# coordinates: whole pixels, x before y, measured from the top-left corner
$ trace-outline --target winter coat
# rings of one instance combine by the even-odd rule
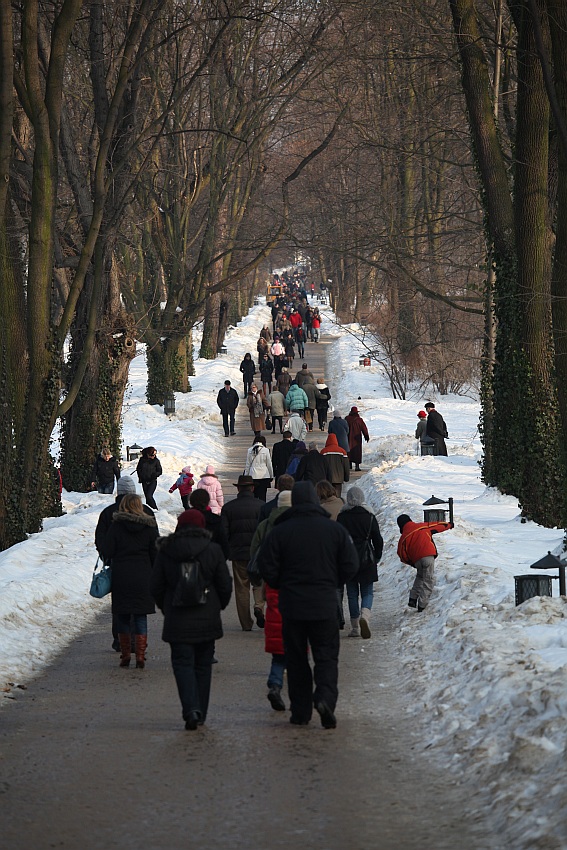
[[[119,506],[124,494],[116,495],[115,502],[104,509],[99,516],[95,532],[95,546],[99,554],[103,557],[103,561],[107,566],[110,562],[110,559],[106,559],[102,554],[102,550],[104,543],[104,539],[111,526],[113,517],[118,510]],[[147,505],[143,504],[144,513],[149,516],[154,518],[154,512]]]
[[[270,349],[273,356],[275,357],[286,352],[281,342],[277,341],[272,344],[271,349]]]
[[[305,392],[296,384],[292,384],[286,396],[286,406],[288,410],[294,410],[301,411],[308,407],[308,398]]]
[[[209,506],[202,512],[205,519],[205,529],[210,532],[212,537],[212,542],[218,544],[223,552],[225,559],[229,559],[229,550],[228,539],[220,515],[213,513]]]
[[[289,368],[289,359],[283,354],[274,358],[274,375],[276,382],[281,373],[283,368]]]
[[[264,592],[267,605],[265,615],[265,652],[281,655],[285,654],[282,632],[282,620],[278,604],[279,592],[264,584]],[[270,532],[277,518],[290,508],[286,506],[279,508],[275,508],[266,519],[259,524],[251,544],[251,557],[257,551]]]
[[[331,398],[331,394],[329,389],[327,385],[323,384],[317,384],[315,388],[316,400],[316,406],[317,410],[323,410],[327,411],[329,407],[329,402]]]
[[[321,324],[321,318],[319,314],[314,314],[312,318],[312,328],[315,329],[319,329]]]
[[[142,615],[156,612],[150,590],[150,574],[156,551],[155,546],[158,535],[157,523],[153,516],[132,514],[117,510],[113,515],[111,526],[101,542],[101,551],[105,559],[110,561],[112,568],[112,613]]]
[[[320,454],[318,450],[310,450],[301,460],[294,476],[296,481],[311,481],[315,486],[319,481],[328,480],[329,466],[324,457]]]
[[[379,580],[376,566],[382,555],[383,549],[383,541],[376,517],[370,509],[361,505],[349,507],[348,504],[340,513],[337,520],[349,533],[359,556],[360,568],[354,579],[363,585]],[[364,563],[364,552],[366,539],[369,538],[374,550],[375,559],[373,563]]]
[[[286,473],[295,477],[300,464],[303,458],[307,456],[308,451],[303,441],[298,441],[291,455],[286,469]]]
[[[329,423],[327,429],[328,434],[335,434],[339,445],[342,448],[347,452],[349,451],[349,443],[348,439],[349,427],[347,422],[341,417],[334,416]]]
[[[113,483],[115,477],[117,481],[120,477],[120,470],[116,458],[112,456],[107,460],[100,454],[98,454],[92,472],[91,481],[98,482],[101,487]]]
[[[138,479],[140,483],[149,483],[157,480],[158,477],[162,475],[162,466],[157,456],[152,459],[142,456],[139,460],[136,469]]]
[[[271,412],[272,416],[284,416],[286,411],[285,406],[285,396],[280,392],[276,390],[270,393],[267,399]]]
[[[260,337],[264,338],[268,343],[272,341],[272,336],[271,332],[267,326],[263,327],[260,333]]]
[[[179,477],[169,490],[171,494],[174,490],[178,489],[181,496],[188,496],[192,491],[194,480],[193,476],[190,471],[190,467],[185,467]]]
[[[416,428],[415,434],[415,438],[420,440],[421,445],[430,445],[435,442],[432,438],[427,436],[427,420],[424,418],[420,419]]]
[[[280,373],[277,379],[277,387],[278,391],[282,393],[282,395],[286,396],[289,390],[291,383],[291,377],[287,371]]]
[[[347,452],[338,444],[337,436],[333,433],[329,433],[327,438],[325,447],[321,450],[321,454],[328,463],[328,480],[333,484],[341,484],[349,481],[350,477],[350,465]]]
[[[290,439],[285,439],[274,444],[272,448],[272,464],[276,485],[278,477],[285,473],[290,457],[294,450],[294,442]]]
[[[288,359],[293,359],[295,356],[295,349],[294,342],[292,338],[285,341],[285,354]]]
[[[211,511],[215,514],[220,515],[224,502],[224,497],[221,485],[216,475],[212,474],[204,474],[197,483],[197,489],[205,489],[209,494],[209,506]]]
[[[291,314],[290,319],[290,323],[292,327],[294,330],[298,328],[302,323],[303,320],[301,316],[298,312],[296,312]]]
[[[355,548],[346,531],[336,522],[331,521],[326,511],[319,504],[305,503],[290,507],[277,518],[258,555],[258,564],[261,575],[269,586],[279,591],[279,609],[284,619],[313,620],[331,619],[337,616],[337,588],[355,576],[359,568],[358,559]]]
[[[437,448],[437,454],[443,456],[447,456],[447,448],[444,440],[449,436],[445,422],[440,413],[434,409],[431,409],[428,414],[427,421],[427,435],[435,441]]]
[[[251,358],[244,358],[241,362],[239,369],[243,376],[251,380],[256,372],[256,366],[254,360]]]
[[[249,392],[247,396],[246,403],[249,411],[251,428],[256,433],[265,429],[265,409],[269,406],[262,391],[259,390],[255,393]]]
[[[228,391],[223,387],[218,393],[216,402],[221,412],[228,412],[226,413],[234,412],[237,408],[239,404],[239,396],[237,391],[232,386]]]
[[[272,360],[268,358],[269,359],[262,359],[259,365],[260,369],[260,373],[262,382],[270,382],[272,378],[274,367]]]
[[[236,498],[225,504],[221,512],[221,517],[229,542],[229,556],[231,560],[247,561],[250,557],[250,546],[257,524],[258,515],[263,504],[261,500],[254,497],[252,491],[241,490]]]
[[[424,557],[432,556],[436,558],[438,554],[435,544],[432,538],[432,534],[443,532],[451,528],[451,524],[446,522],[428,523],[417,523],[410,521],[404,525],[398,545],[397,550],[398,556],[403,563],[414,566],[417,561]]]
[[[314,377],[312,372],[308,370],[304,370],[302,367],[297,373],[295,379],[299,387],[303,387],[303,384],[309,380],[314,384]]]
[[[304,441],[308,430],[305,422],[298,413],[294,413],[289,417],[286,428],[292,433],[293,440]]]
[[[321,500],[321,505],[330,515],[331,520],[337,520],[338,515],[344,506],[345,504],[344,500],[340,497],[334,495],[334,496]]]
[[[349,455],[351,462],[360,462],[362,455],[362,441],[363,437],[368,443],[369,437],[367,427],[363,420],[358,413],[353,413],[344,418],[349,427],[349,432],[348,436],[349,444]],[[358,461],[356,461],[354,455],[358,448],[360,455]]]
[[[232,580],[221,548],[211,541],[211,534],[204,529],[191,526],[183,526],[172,534],[158,540],[158,551],[151,577],[151,591],[158,606],[164,614],[162,640],[166,642],[196,644],[220,639],[223,635],[220,612],[227,607],[232,591]],[[199,561],[207,590],[206,604],[187,607],[172,606],[172,601],[180,576],[180,564],[195,559]]]
[[[272,479],[274,474],[269,450],[263,444],[258,443],[248,449],[245,467],[245,474],[250,475],[255,480],[259,480]]]
[[[304,381],[302,388],[306,395],[308,399],[308,408],[313,412],[316,408],[317,401],[316,394],[316,385],[311,381]]]

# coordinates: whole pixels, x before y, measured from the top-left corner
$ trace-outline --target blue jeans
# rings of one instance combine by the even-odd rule
[[[107,484],[99,484],[97,489],[99,494],[112,494],[114,490],[114,480]]]
[[[371,610],[373,598],[373,583],[360,583],[357,581],[348,581],[346,587],[350,617],[355,619],[360,617],[360,609],[363,608]],[[359,607],[359,594],[361,598],[361,603]]]
[[[267,687],[270,688],[275,687],[282,688],[283,686],[284,673],[286,666],[286,662],[285,655],[272,654],[272,662],[267,682]]]
[[[171,661],[181,703],[183,719],[187,720],[191,712],[196,711],[200,713],[201,719],[204,723],[208,710],[212,670],[212,664],[215,648],[215,641],[206,641],[198,644],[171,643]]]
[[[147,614],[137,615],[132,615],[129,613],[120,612],[113,615],[113,623],[116,627],[118,634],[131,634],[131,617],[133,621],[133,633],[141,635],[147,635],[148,631],[147,626]]]

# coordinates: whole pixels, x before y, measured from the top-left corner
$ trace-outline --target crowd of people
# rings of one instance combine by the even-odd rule
[[[284,676],[286,672],[292,725],[308,725],[315,708],[324,728],[335,728],[340,630],[345,627],[342,601],[346,590],[351,638],[370,639],[374,585],[384,544],[378,522],[360,487],[352,486],[342,494],[353,468],[360,471],[363,439],[369,441],[368,429],[355,405],[345,417],[331,406],[331,393],[323,378],[315,378],[305,361],[293,379],[279,357],[289,360],[287,321],[294,344],[303,325],[302,296],[297,304],[279,303],[272,319],[284,352],[263,352],[260,366],[261,388],[255,383],[256,367],[249,353],[240,364],[253,441],[246,455],[244,473],[238,477],[236,498],[226,501],[213,465],[207,465],[197,482],[190,466],[184,466],[168,491],[179,493],[183,509],[173,533],[160,538],[156,521],[154,493],[162,469],[154,446],[145,447],[136,468],[146,504],[138,497],[132,476],[118,476],[116,501],[101,512],[94,539],[101,558],[112,567],[113,648],[120,652],[120,668],[130,667],[132,652],[138,669],[146,667],[147,619],[157,606],[164,614],[162,639],[170,644],[171,662],[186,729],[195,730],[207,720],[216,641],[223,636],[221,613],[234,595],[241,630],[264,629],[266,651],[271,657],[267,680],[268,700],[275,711],[285,711]],[[452,523],[414,523],[407,514],[399,516],[399,558],[417,570],[408,605],[422,613],[431,598],[436,550],[431,536],[452,527]],[[425,429],[420,415],[416,440],[434,439],[440,455],[447,435],[445,424],[430,402]],[[218,395],[225,436],[233,435],[239,398],[228,379]],[[98,488],[110,476],[117,476],[112,456],[103,451],[97,461]],[[320,431],[328,430],[324,446],[306,437],[314,428],[315,412]],[[269,450],[263,431],[274,431],[278,423],[281,439]],[[275,480],[277,496],[267,501],[268,489]],[[269,329],[263,327],[261,339],[269,344]]]

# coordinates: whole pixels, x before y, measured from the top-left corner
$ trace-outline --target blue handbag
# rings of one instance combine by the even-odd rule
[[[97,560],[93,574],[89,591],[90,595],[96,598],[102,598],[111,592],[111,585],[112,571],[110,566],[103,565],[101,571],[97,573],[97,569],[99,562],[99,557]]]

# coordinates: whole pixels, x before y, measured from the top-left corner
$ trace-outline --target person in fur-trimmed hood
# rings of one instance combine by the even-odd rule
[[[224,502],[224,496],[221,485],[215,473],[214,467],[210,464],[206,466],[204,473],[196,485],[197,489],[205,489],[209,494],[209,506],[211,511],[215,514],[220,515]]]
[[[223,636],[221,613],[229,603],[232,592],[232,581],[221,547],[211,541],[211,535],[205,528],[205,520],[202,512],[193,508],[184,512],[179,516],[175,533],[159,539],[157,546],[158,550],[151,578],[151,591],[156,603],[164,615],[162,641],[170,643],[172,666],[182,707],[182,713],[186,729],[193,730],[205,722],[209,703],[212,665],[216,640]],[[188,607],[173,606],[173,598],[180,576],[180,564],[198,559],[207,590],[205,604]]]

